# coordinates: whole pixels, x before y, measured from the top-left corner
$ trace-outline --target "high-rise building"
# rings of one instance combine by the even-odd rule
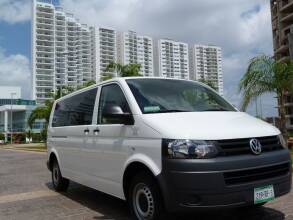
[[[91,28],[92,40],[93,38],[92,53],[93,55],[92,64],[94,67],[96,74],[96,80],[97,82],[101,80],[103,76],[110,73],[110,72],[106,70],[109,64],[113,62],[117,62],[117,34],[115,30],[110,28],[98,27],[93,27]]]
[[[293,0],[271,0],[271,13],[272,23],[273,39],[274,53],[275,59],[279,61],[283,61],[287,59],[293,59]],[[293,130],[293,95],[287,95],[285,104],[286,108],[286,115],[287,121],[286,126],[289,130]]]
[[[127,31],[129,32],[120,32],[118,35],[118,39],[117,43],[119,62],[125,65],[130,63],[135,64],[139,64],[141,65],[140,74],[144,76],[153,76],[154,72],[153,53],[153,41],[151,37],[147,36],[138,35],[137,33],[132,31]]]
[[[92,41],[90,29],[85,25],[82,24],[71,14],[64,12],[63,9],[52,4],[41,2],[34,0],[33,5],[32,34],[32,82],[33,88],[32,95],[38,104],[42,104],[46,100],[51,99],[50,93],[54,91],[59,87],[67,85],[76,87],[91,79],[96,79],[96,74],[91,64],[92,60]]]
[[[189,63],[188,44],[182,42],[178,42],[173,40],[165,39],[159,39],[156,45],[155,52],[155,56],[156,62],[155,60],[156,70],[160,76],[182,79],[189,79]]]
[[[51,99],[51,93],[64,86],[68,86],[77,87],[90,80],[101,81],[108,74],[114,74],[107,70],[108,65],[113,62],[118,62],[122,64],[141,64],[140,74],[144,76],[159,76],[182,79],[198,79],[202,78],[214,81],[221,94],[223,93],[223,84],[221,64],[221,52],[220,48],[203,46],[202,49],[197,49],[194,45],[194,50],[190,55],[188,49],[188,44],[167,39],[162,39],[155,41],[149,36],[140,35],[133,31],[123,32],[118,32],[112,28],[98,27],[90,27],[80,22],[73,14],[67,13],[60,7],[43,0],[33,0],[32,33],[32,97],[38,104],[42,104],[47,100]],[[202,69],[201,63],[203,63],[203,72]],[[203,50],[202,54],[199,50]]]
[[[215,87],[218,91],[220,95],[223,95],[223,84],[222,61],[222,52],[220,47],[203,45],[194,45],[189,48],[190,67],[190,79],[195,80],[201,80],[201,79],[212,82]]]

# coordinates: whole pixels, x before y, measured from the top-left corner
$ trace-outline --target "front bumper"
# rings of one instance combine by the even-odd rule
[[[167,210],[173,212],[204,209],[209,208],[229,208],[245,206],[254,204],[254,188],[270,185],[274,186],[275,197],[281,196],[289,192],[291,188],[291,159],[288,149],[267,153],[257,156],[247,155],[228,157],[221,157],[213,159],[201,160],[163,159],[163,169],[158,179],[164,199],[165,205]],[[230,182],[227,178],[227,173],[235,175]],[[275,171],[270,173],[268,169],[273,169],[274,167]],[[255,174],[252,179],[250,174]]]

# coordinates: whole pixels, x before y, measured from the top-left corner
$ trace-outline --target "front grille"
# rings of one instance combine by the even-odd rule
[[[242,170],[238,171],[225,172],[224,175],[225,182],[227,185],[231,185],[247,183],[262,180],[278,177],[286,175],[290,172],[290,163],[285,163],[277,165],[276,165],[259,168]]]
[[[218,140],[217,142],[220,149],[221,150],[220,155],[225,156],[241,155],[245,154],[249,154],[253,153],[251,151],[249,141],[250,143],[251,138],[245,138],[243,139],[238,139],[222,140]],[[263,137],[257,138],[260,142],[262,146],[262,152],[266,152],[278,150],[282,149],[278,136],[271,136],[267,137]]]

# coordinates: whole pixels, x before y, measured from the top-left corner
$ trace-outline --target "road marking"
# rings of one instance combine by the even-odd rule
[[[53,191],[47,190],[41,190],[39,191],[35,191],[22,193],[12,194],[1,196],[0,197],[0,204],[15,202],[20,201],[34,199],[45,197],[51,197],[60,195],[60,194]]]

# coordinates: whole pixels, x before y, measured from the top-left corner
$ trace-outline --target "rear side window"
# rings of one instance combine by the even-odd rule
[[[53,119],[52,123],[52,127],[72,126],[81,125],[89,125],[92,123],[92,119],[95,102],[96,97],[97,93],[97,88],[95,88],[73,96],[56,103]]]

